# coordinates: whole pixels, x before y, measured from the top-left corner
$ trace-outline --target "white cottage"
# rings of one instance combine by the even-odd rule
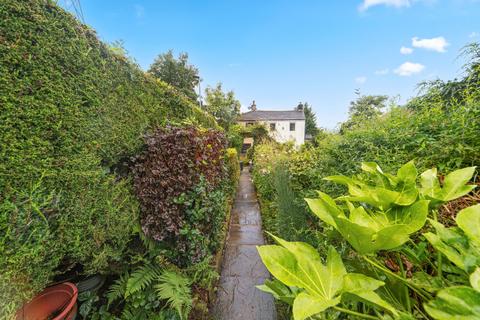
[[[256,123],[263,123],[269,131],[269,135],[278,142],[284,143],[292,140],[297,147],[305,143],[305,116],[302,104],[292,110],[283,111],[257,110],[255,103],[254,101],[251,107],[251,111],[241,114],[238,123],[244,126],[252,125]],[[244,144],[252,144],[253,142],[247,138]]]

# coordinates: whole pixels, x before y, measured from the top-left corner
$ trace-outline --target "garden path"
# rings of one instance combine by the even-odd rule
[[[264,244],[259,206],[249,171],[246,167],[241,173],[239,187],[232,212],[227,241],[223,259],[222,270],[217,293],[217,298],[214,308],[215,319],[222,320],[276,320],[275,306],[272,296],[259,290],[255,286],[261,284],[271,276],[263,264],[255,246]]]

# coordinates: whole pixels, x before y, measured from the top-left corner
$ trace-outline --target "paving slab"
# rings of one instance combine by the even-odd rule
[[[270,274],[261,261],[256,246],[264,244],[261,222],[260,210],[250,174],[246,169],[241,172],[240,182],[232,211],[229,232],[224,253],[221,276],[218,287],[216,299],[212,314],[216,320],[276,320],[275,304],[272,296],[257,289],[256,285],[263,284],[265,280],[269,278]]]

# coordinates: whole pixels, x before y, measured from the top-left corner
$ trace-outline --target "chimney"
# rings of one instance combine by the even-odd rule
[[[300,102],[295,109],[297,111],[303,111],[304,109],[304,105]]]

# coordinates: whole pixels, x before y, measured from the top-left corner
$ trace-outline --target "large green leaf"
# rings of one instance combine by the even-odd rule
[[[468,167],[454,171],[447,175],[444,180],[443,186],[441,188],[437,175],[437,169],[432,169],[428,170],[421,174],[420,183],[421,181],[421,194],[430,199],[435,199],[438,203],[454,200],[467,194],[474,189],[477,185],[467,185],[475,171],[475,167]]]
[[[445,177],[441,195],[443,201],[448,201],[453,200],[467,194],[474,189],[477,185],[466,185],[472,177],[475,171],[475,167],[468,167],[466,168],[460,169],[452,172]]]
[[[262,261],[272,275],[283,283],[289,286],[295,286],[303,288],[310,288],[309,284],[303,279],[301,273],[294,255],[286,249],[277,245],[266,245],[264,246],[258,246],[257,249],[262,260]]]
[[[333,247],[329,248],[325,266],[322,264],[317,251],[308,244],[300,242],[289,242],[272,235],[275,240],[281,246],[273,245],[259,246],[258,250],[262,260],[271,274],[284,284],[293,287],[304,289],[302,293],[295,292],[296,296],[293,302],[293,312],[295,320],[302,320],[319,313],[330,307],[337,305],[340,301],[342,293],[349,293],[382,307],[396,314],[394,309],[385,301],[380,298],[374,291],[384,283],[360,274],[351,275],[347,273],[340,256]],[[291,301],[288,289],[273,282],[266,282],[264,286],[260,286],[259,288],[274,295],[278,299],[285,301]]]
[[[319,313],[325,310],[338,304],[341,300],[340,296],[333,299],[326,299],[320,296],[313,296],[303,292],[298,295],[293,304],[293,314],[295,320],[302,320]]]
[[[424,234],[425,238],[430,242],[433,247],[444,255],[453,263],[462,269],[467,272],[471,272],[474,267],[480,265],[480,252],[477,247],[470,244],[469,240],[465,234],[463,234],[461,230],[457,228],[446,228],[441,223],[431,220],[429,221],[435,229],[436,234],[429,232]]]
[[[462,210],[457,214],[456,221],[458,225],[463,231],[467,236],[471,242],[475,245],[480,247],[480,204],[479,204],[466,208]]]
[[[258,285],[257,288],[265,292],[269,293],[273,295],[275,299],[282,301],[292,306],[294,301],[296,297],[299,292],[295,289],[291,289],[295,287],[289,287],[285,285],[277,279],[269,280],[267,279],[263,285]]]
[[[351,202],[346,202],[349,212],[348,218],[340,207],[336,205],[335,201],[325,194],[319,193],[319,199],[306,199],[309,206],[313,213],[317,215],[320,219],[336,228],[342,235],[359,253],[364,254],[372,253],[381,250],[392,249],[397,247],[408,241],[410,234],[419,230],[425,223],[428,212],[428,200],[421,200],[417,201],[410,206],[398,206],[388,209],[386,213],[379,211],[368,211],[362,206],[355,207]]]
[[[441,189],[439,181],[437,175],[437,168],[427,170],[420,175],[420,182],[421,186],[420,191],[422,195],[429,197],[427,198],[436,199],[440,195]]]
[[[469,280],[472,287],[473,288],[478,291],[480,292],[480,267],[477,267],[475,271],[470,275]]]
[[[480,319],[480,293],[472,288],[471,287],[460,287],[450,287],[439,291],[436,298],[425,305],[425,309],[432,318],[439,320],[476,320]]]

